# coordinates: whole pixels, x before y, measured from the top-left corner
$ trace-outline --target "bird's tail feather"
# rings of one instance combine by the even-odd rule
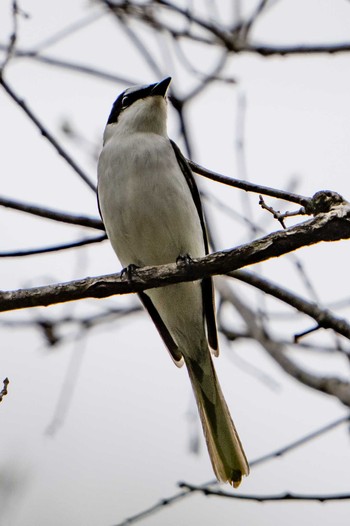
[[[214,471],[218,480],[224,482],[228,482],[235,487],[239,486],[243,475],[249,475],[249,466],[237,432],[235,428],[217,378],[209,350],[201,355],[200,363],[185,355],[185,361],[195,396],[210,457]]]

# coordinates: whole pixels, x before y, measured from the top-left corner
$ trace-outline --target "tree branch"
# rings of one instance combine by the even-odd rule
[[[268,331],[259,322],[255,313],[235,294],[233,290],[220,280],[216,284],[222,300],[231,303],[238,312],[246,324],[251,337],[258,342],[269,355],[280,367],[285,372],[301,383],[313,389],[331,396],[335,397],[346,406],[350,408],[350,382],[341,379],[334,376],[323,376],[318,374],[314,374],[305,369],[287,355],[285,351],[286,347],[269,336]],[[350,336],[350,325],[344,320],[342,320],[341,329],[346,329],[340,333],[349,338]],[[332,327],[336,332],[337,328]]]
[[[96,187],[68,153],[67,153],[53,136],[40,121],[28,106],[12,89],[9,85],[4,79],[2,75],[0,75],[0,83],[6,92],[10,97],[26,114],[29,118],[39,130],[43,137],[47,139],[56,150],[59,155],[68,163],[83,181],[96,193]]]
[[[308,434],[303,436],[281,448],[270,452],[249,462],[251,467],[264,463],[274,458],[278,458],[308,442],[325,434],[344,423],[349,421],[350,417],[347,415],[320,428]],[[189,489],[183,489],[182,491],[177,493],[170,497],[164,498],[155,504],[144,510],[130,517],[113,526],[128,526],[156,513],[168,506],[173,504],[195,494]],[[216,480],[201,484],[202,489],[206,488],[210,485],[217,484]]]
[[[192,170],[196,173],[214,181],[230,186],[255,193],[267,195],[276,198],[285,200],[299,204],[305,207],[309,207],[312,198],[277,189],[272,188],[259,185],[243,180],[228,177],[203,167],[193,161],[187,160]]]
[[[183,8],[167,0],[151,0],[141,5],[126,0],[122,1],[100,0],[104,5],[120,16],[124,15],[129,19],[134,18],[141,21],[153,30],[162,31],[166,30],[175,38],[186,37],[194,40],[194,33],[185,32],[172,29],[164,24],[163,17],[158,14],[165,10],[176,12],[185,22],[191,24],[208,35],[207,39],[201,38],[202,43],[209,45],[225,47],[229,53],[253,53],[263,57],[292,55],[327,54],[344,53],[350,51],[350,42],[322,44],[302,44],[282,46],[274,46],[263,44],[250,44],[245,41],[244,23],[229,30],[210,20],[196,15],[193,9]],[[258,9],[252,20],[255,21],[262,11]],[[250,19],[247,23],[249,30]],[[265,1],[260,3],[264,7]]]
[[[29,49],[15,49],[12,55],[12,58],[23,58],[41,63],[46,65],[64,69],[78,73],[82,73],[87,75],[114,83],[121,83],[122,85],[129,86],[135,85],[140,83],[140,81],[133,79],[113,74],[84,64],[62,60],[46,54],[38,54],[37,51]],[[6,51],[7,46],[1,43],[0,44],[0,51]]]
[[[331,327],[339,333],[350,339],[350,325],[346,320],[336,317],[327,309],[322,309],[315,303],[307,300],[272,282],[261,277],[254,273],[246,271],[236,271],[228,274],[232,277],[255,287],[263,292],[272,296],[295,308],[297,310],[309,316],[315,320],[320,328],[324,328],[326,329]]]
[[[103,222],[99,219],[86,216],[69,214],[64,212],[47,208],[31,204],[24,203],[13,199],[0,196],[0,205],[8,208],[17,210],[44,218],[65,223],[92,228],[100,230],[104,230]]]
[[[78,241],[57,245],[52,246],[33,249],[28,249],[20,250],[5,252],[0,252],[0,258],[13,258],[29,256],[50,253],[69,249],[76,248],[92,244],[101,242],[108,238],[106,234],[102,234],[102,235],[87,239],[82,239]]]
[[[23,290],[2,292],[0,296],[0,311],[4,311],[37,306],[43,306],[91,297],[98,298],[108,297],[117,294],[124,294],[141,291],[184,281],[192,281],[211,275],[226,274],[240,268],[286,254],[304,246],[309,246],[322,241],[333,241],[350,238],[350,210],[348,204],[336,206],[329,213],[323,213],[301,224],[282,231],[278,231],[263,237],[257,240],[234,249],[217,252],[202,258],[194,259],[190,265],[178,265],[174,263],[157,267],[145,267],[134,272],[131,283],[117,274],[108,275],[95,278],[87,278],[65,283]]]
[[[0,402],[2,402],[4,395],[5,397],[8,393],[8,389],[9,379],[6,377],[3,381],[3,387],[1,391],[0,392]]]
[[[271,46],[262,44],[258,45],[248,45],[234,48],[233,50],[237,53],[255,53],[264,57],[294,55],[323,54],[327,54],[348,53],[350,50],[350,42],[345,42],[343,43],[317,44],[306,45],[277,46]]]
[[[187,489],[192,492],[198,492],[202,493],[206,496],[214,496],[242,500],[248,500],[260,502],[283,501],[287,500],[310,501],[318,501],[320,502],[340,500],[350,500],[350,493],[340,494],[316,494],[312,495],[308,494],[301,494],[290,492],[286,492],[281,494],[265,495],[255,495],[232,493],[218,489],[212,489],[205,487],[197,486],[183,482],[178,484],[180,488]]]

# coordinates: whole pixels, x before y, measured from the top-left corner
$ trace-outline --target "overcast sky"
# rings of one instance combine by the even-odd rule
[[[202,437],[199,455],[190,454],[191,437],[200,432],[187,374],[175,368],[147,315],[138,312],[126,320],[117,318],[83,335],[70,325],[63,328],[64,344],[49,349],[39,331],[9,324],[49,317],[100,312],[101,302],[93,300],[3,315],[0,327],[0,379],[10,377],[9,394],[0,405],[0,525],[110,526],[145,509],[164,498],[176,494],[179,480],[199,485],[214,478]],[[245,100],[245,144],[246,174],[252,182],[283,189],[294,181],[296,192],[309,196],[321,189],[334,189],[349,199],[350,133],[350,55],[338,55],[273,58],[239,55],[229,61],[225,73],[237,79],[237,87],[212,85],[190,107],[187,116],[195,161],[232,177],[240,177],[236,146],[239,101]],[[250,461],[347,414],[339,402],[303,387],[280,371],[256,344],[240,341],[231,347],[222,339],[220,359],[214,361],[227,400]],[[103,129],[113,101],[127,85],[47,66],[27,58],[10,61],[5,77],[96,183],[96,153],[101,145]],[[63,1],[22,0],[19,7],[31,17],[20,20],[17,48],[26,50],[40,48],[47,55],[96,67],[139,84],[158,80],[118,25],[95,4],[78,0]],[[2,152],[1,195],[62,210],[99,217],[95,195],[45,141],[20,110],[0,88]],[[349,492],[349,434],[344,426],[296,451],[253,469],[239,490],[248,494]],[[309,523],[325,526],[348,524],[350,503],[281,503],[262,504],[211,498],[194,495],[140,522],[148,526],[189,524],[258,525]],[[254,40],[272,44],[350,42],[350,3],[344,0],[282,0],[275,2],[254,30]],[[107,242],[76,251],[26,258],[0,260],[0,289],[34,286],[118,271],[121,266]],[[348,241],[307,248],[298,253],[323,305],[347,297],[349,249]],[[95,234],[0,208],[1,251],[65,243]],[[248,241],[247,230],[208,203],[208,211],[216,236],[217,248],[229,248]],[[288,257],[260,265],[259,271],[306,297],[305,286]],[[348,377],[348,365],[344,359],[317,354],[299,355],[304,364],[323,373]],[[242,212],[248,205],[240,192],[200,180],[201,187]],[[195,82],[174,63],[168,61],[163,53],[161,76],[172,75],[174,91],[185,94]],[[11,29],[11,1],[3,0],[0,5],[0,44],[7,43]],[[69,25],[88,17],[96,18],[84,28],[50,46],[47,39]],[[279,229],[259,207],[256,195],[249,198],[253,218],[269,231]],[[312,321],[293,318],[280,323],[277,330],[288,335],[309,328]],[[215,58],[194,45],[187,56],[199,66]],[[63,134],[61,127],[67,120],[88,142],[74,142]],[[135,297],[103,300],[104,308],[138,304]],[[178,141],[179,126],[175,112],[170,111],[169,135]],[[314,339],[325,345],[335,341],[325,331]],[[255,301],[255,295],[238,285],[246,301]],[[155,53],[160,53],[151,33],[146,40]],[[223,1],[221,17],[230,10],[230,2]],[[270,308],[286,311],[276,302]],[[255,2],[245,2],[248,10]]]

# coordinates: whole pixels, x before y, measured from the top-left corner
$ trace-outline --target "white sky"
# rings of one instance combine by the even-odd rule
[[[214,478],[203,441],[199,456],[188,454],[189,436],[188,413],[194,409],[187,374],[175,368],[147,316],[139,314],[125,321],[116,321],[89,332],[87,340],[70,341],[54,350],[46,349],[38,332],[1,327],[0,378],[10,377],[9,394],[0,405],[0,476],[13,481],[12,497],[0,503],[0,525],[113,525],[176,492],[178,480],[201,484]],[[237,92],[246,96],[246,157],[249,180],[266,185],[284,189],[294,175],[298,178],[297,192],[308,196],[327,187],[349,197],[350,135],[350,55],[291,57],[266,59],[243,55],[232,58],[225,72],[239,80],[238,88],[220,88],[215,84],[198,98],[187,114],[196,162],[238,178],[235,148]],[[221,357],[215,363],[224,391],[250,460],[271,451],[345,414],[343,406],[286,378],[256,344],[239,342],[232,347],[221,341]],[[2,156],[1,195],[97,217],[96,198],[0,89]],[[95,166],[83,148],[68,141],[58,128],[66,118],[89,140],[98,144],[113,100],[125,86],[37,64],[27,59],[11,62],[5,77],[95,181]],[[201,524],[266,526],[279,523],[290,526],[300,522],[324,526],[348,524],[350,503],[295,503],[261,504],[193,496],[140,522],[146,526]],[[274,493],[286,490],[309,493],[349,492],[349,435],[344,426],[305,447],[253,470],[239,490],[245,493]],[[256,41],[285,44],[349,41],[350,3],[344,0],[280,0],[268,11],[254,31]],[[105,16],[76,34],[47,49],[47,55],[80,62],[144,83],[157,80],[113,20]],[[120,267],[108,243],[76,252],[0,261],[0,288],[5,290],[118,271]],[[19,6],[32,17],[21,21],[18,46],[27,50],[38,45],[60,29],[100,9],[85,1],[22,0]],[[299,251],[322,303],[348,297],[348,243],[344,242]],[[1,250],[49,245],[89,236],[89,232],[0,209]],[[66,419],[53,438],[44,433],[52,420],[71,359],[79,371]],[[304,285],[287,257],[259,266],[263,274],[306,296]],[[6,314],[2,320],[32,320],[40,317],[95,312],[101,303],[88,301],[53,308]],[[226,248],[248,241],[247,231],[211,207],[219,247]],[[344,360],[313,355],[297,357],[305,364],[324,373],[348,377],[348,364]],[[241,212],[245,202],[239,192],[206,182],[203,186]],[[171,60],[161,73],[174,76],[174,89],[185,92],[194,82]],[[278,382],[277,392],[240,367],[241,357]],[[10,31],[10,1],[0,3],[0,43],[5,43]],[[267,229],[278,229],[258,206],[255,195],[250,200],[254,218]],[[280,326],[289,336],[313,324],[294,317]],[[213,57],[194,46],[188,54],[202,70]],[[177,140],[179,124],[171,111],[168,133]],[[136,302],[135,298],[105,300],[105,306],[119,306]],[[314,337],[321,343],[334,341],[324,332]],[[255,295],[243,289],[246,301],[255,301]],[[156,53],[152,35],[146,37]],[[219,2],[224,12],[229,3]],[[274,312],[282,307],[272,303]]]

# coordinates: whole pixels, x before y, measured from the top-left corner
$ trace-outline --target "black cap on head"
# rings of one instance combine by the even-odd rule
[[[168,88],[171,81],[171,77],[167,77],[156,83],[149,85],[144,85],[134,86],[127,89],[122,93],[119,96],[114,103],[110,114],[108,120],[107,124],[116,123],[121,112],[138,100],[143,99],[149,96],[161,96],[165,97]]]

